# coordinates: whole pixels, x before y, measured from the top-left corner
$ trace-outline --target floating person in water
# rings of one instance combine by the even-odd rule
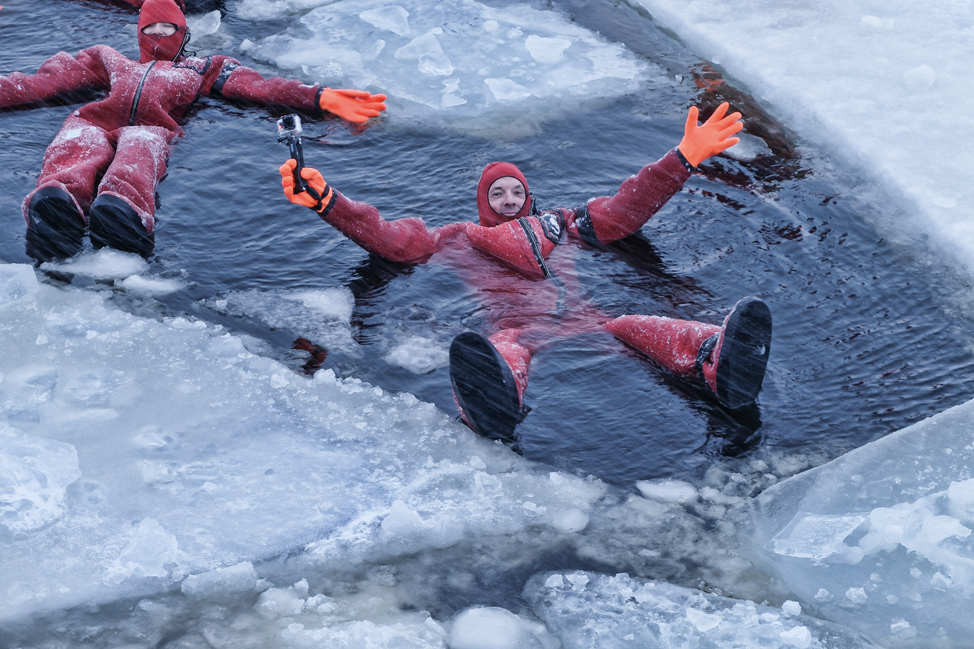
[[[292,202],[308,207],[365,250],[395,262],[444,264],[453,267],[482,301],[491,329],[485,335],[470,330],[457,336],[450,346],[450,376],[455,399],[464,420],[473,430],[490,437],[514,442],[532,355],[541,347],[568,336],[603,330],[641,351],[673,373],[703,382],[724,406],[734,409],[753,402],[760,391],[769,355],[772,324],[769,308],[757,297],[745,297],[734,306],[721,325],[642,315],[609,316],[583,297],[574,268],[574,250],[579,246],[601,246],[635,233],[681,188],[699,163],[740,141],[732,136],[742,128],[739,112],[727,116],[728,104],[724,103],[700,126],[697,107],[690,108],[683,138],[677,147],[624,182],[614,196],[599,197],[573,209],[533,209],[528,181],[514,164],[494,162],[485,167],[476,192],[479,223],[462,221],[429,230],[420,217],[385,221],[374,206],[350,200],[326,184],[319,171],[308,167],[299,171],[313,191],[295,190],[297,161],[291,159],[280,168],[284,193]]]
[[[22,207],[27,224],[27,254],[39,262],[68,258],[81,250],[86,227],[95,248],[107,246],[148,256],[154,248],[155,189],[166,170],[170,139],[183,134],[178,120],[200,94],[289,106],[321,114],[330,113],[359,124],[385,110],[385,96],[357,90],[337,90],[278,77],[267,78],[227,56],[187,57],[184,51],[190,37],[184,16],[174,0],[145,0],[138,18],[140,61],[132,61],[107,45],[97,45],[72,56],[62,51],[44,63],[34,75],[16,73],[0,78],[0,108],[27,104],[86,89],[107,91],[105,97],[73,111],[46,152],[35,190],[27,196]]]

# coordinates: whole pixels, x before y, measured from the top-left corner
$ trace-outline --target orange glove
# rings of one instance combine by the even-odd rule
[[[371,117],[378,116],[386,107],[384,103],[386,96],[382,94],[373,95],[366,91],[347,89],[334,90],[326,87],[321,91],[319,105],[322,110],[330,112],[346,120],[357,123],[364,123]]]
[[[294,171],[298,163],[292,158],[282,165],[279,170],[282,176],[282,185],[285,196],[293,203],[307,207],[319,213],[329,204],[333,196],[333,191],[327,184],[318,170],[306,167],[301,169],[301,177],[307,181],[309,186],[308,190],[296,193],[294,191]]]
[[[685,134],[677,148],[690,164],[696,167],[704,160],[723,151],[739,142],[739,138],[731,137],[742,129],[741,114],[737,112],[725,116],[729,107],[729,103],[725,102],[720,105],[706,122],[702,126],[697,125],[699,111],[695,106],[690,108],[685,127]]]

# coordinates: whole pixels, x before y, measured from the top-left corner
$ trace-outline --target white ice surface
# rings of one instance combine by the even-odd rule
[[[951,261],[969,273],[974,269],[974,223],[970,209],[974,201],[974,116],[969,109],[974,94],[966,82],[974,29],[974,13],[968,0],[921,2],[905,0],[631,0],[647,8],[660,23],[674,30],[693,50],[723,67],[793,128],[810,140],[825,143],[834,154],[866,172],[885,192],[899,198],[907,216],[884,225],[889,236],[904,227],[914,236],[928,237],[936,248],[948,251]],[[888,203],[889,197],[878,191],[877,199]]]
[[[391,395],[356,380],[337,380],[329,370],[304,379],[272,360],[249,353],[239,339],[214,326],[181,317],[160,321],[135,317],[109,305],[100,293],[39,285],[30,266],[0,265],[0,558],[0,620],[18,619],[32,612],[162,591],[181,584],[184,594],[213,599],[212,593],[254,588],[250,563],[308,546],[310,559],[345,566],[351,561],[393,557],[488,534],[511,534],[530,527],[560,535],[576,533],[564,520],[583,519],[606,490],[597,482],[552,473],[521,459],[505,447],[477,437],[447,415],[409,395]],[[321,313],[331,313],[344,294],[290,293],[284,299]]]
[[[416,0],[314,0],[242,0],[236,10],[250,19],[293,17],[294,24],[285,32],[239,45],[245,54],[333,87],[338,82],[385,92],[389,97],[389,111],[384,119],[398,123],[444,124],[465,130],[486,131],[528,129],[552,115],[577,110],[582,105],[630,93],[663,73],[622,46],[568,21],[558,12],[540,11],[519,3],[495,8],[473,0],[445,0],[433,3]]]
[[[577,571],[536,575],[525,585],[524,594],[535,612],[560,639],[564,649],[618,649],[638,647],[644,649],[713,647],[749,649],[760,647],[783,649],[853,649],[873,646],[851,630],[800,614],[789,601],[782,609],[733,599],[661,582],[632,578],[626,574],[609,575]]]
[[[153,647],[170,632],[169,620],[188,618],[199,628],[186,633],[217,646],[252,647],[422,647],[473,646],[484,619],[506,630],[493,636],[503,646],[546,649],[558,646],[550,632],[522,613],[474,605],[449,620],[410,607],[454,579],[461,583],[482,571],[513,572],[569,545],[581,558],[683,581],[704,578],[761,601],[768,592],[739,550],[748,489],[774,478],[768,463],[756,460],[746,474],[727,475],[715,467],[698,486],[666,480],[639,483],[643,496],[616,493],[601,483],[530,463],[500,444],[486,441],[431,405],[322,370],[309,379],[247,349],[243,340],[213,325],[183,317],[155,320],[124,313],[105,298],[117,288],[61,289],[38,283],[29,265],[0,265],[0,574],[0,621],[20,624],[34,613],[145,596],[118,631],[131,647]],[[313,321],[322,337],[349,340],[350,297],[343,288],[314,291],[238,292],[215,299],[210,307],[288,327]],[[308,586],[325,574],[352,581],[329,595]],[[974,494],[958,487],[949,495],[955,509],[970,509]],[[115,637],[114,623],[96,617],[85,623],[95,633]],[[133,271],[112,257],[95,265]],[[696,616],[694,624],[706,628],[712,618]]]
[[[960,646],[971,641],[974,625],[969,612],[974,603],[974,446],[974,400],[920,422],[768,489],[759,497],[756,516],[757,548],[809,609],[862,630],[880,644],[912,646],[923,639],[936,638],[947,646]]]

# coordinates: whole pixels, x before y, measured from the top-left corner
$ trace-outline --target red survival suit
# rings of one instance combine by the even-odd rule
[[[0,80],[0,108],[40,101],[83,89],[105,90],[108,95],[73,112],[46,151],[36,189],[24,200],[24,214],[28,224],[28,254],[31,254],[29,206],[34,195],[48,187],[65,190],[74,204],[78,227],[83,235],[87,214],[96,196],[114,197],[115,204],[133,209],[149,238],[154,230],[154,196],[157,183],[165,173],[170,140],[183,133],[178,121],[188,106],[200,95],[217,96],[292,107],[319,112],[319,96],[324,88],[278,77],[266,78],[227,56],[181,57],[187,34],[185,18],[173,0],[146,0],[138,20],[141,61],[132,61],[110,47],[101,44],[81,51],[74,57],[62,51],[44,63],[33,76],[16,72]],[[158,22],[174,23],[179,30],[171,36],[154,36],[141,33],[145,26]],[[69,249],[53,256],[65,257],[78,251]],[[95,227],[92,223],[92,239],[97,247]]]
[[[520,181],[529,197],[527,181],[516,165],[493,162],[485,168],[478,186],[477,199],[480,223],[464,222],[428,229],[420,217],[386,221],[374,206],[350,200],[324,184],[318,211],[322,218],[367,251],[397,262],[446,264],[454,268],[483,304],[491,327],[488,340],[470,331],[457,337],[451,347],[451,379],[459,411],[472,428],[493,438],[512,439],[528,377],[528,369],[533,352],[557,338],[604,329],[651,356],[666,368],[688,378],[700,378],[731,408],[753,401],[760,387],[770,343],[770,313],[766,314],[767,333],[761,341],[758,383],[744,394],[729,393],[722,387],[738,378],[719,376],[717,370],[728,322],[741,320],[746,328],[765,318],[766,305],[755,298],[743,299],[722,326],[650,316],[608,317],[582,295],[573,260],[578,244],[607,244],[637,232],[685,183],[693,168],[676,148],[623,182],[615,196],[596,198],[574,209],[545,209],[533,215],[530,197],[511,220],[490,208],[488,189],[497,178],[512,177]],[[281,169],[286,195],[294,180],[291,161]]]

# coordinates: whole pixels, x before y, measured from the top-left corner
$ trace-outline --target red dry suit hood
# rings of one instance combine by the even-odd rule
[[[138,23],[138,39],[141,57],[140,62],[145,63],[155,60],[168,61],[176,60],[180,55],[183,47],[188,38],[188,31],[184,14],[174,0],[145,0],[140,12]],[[177,25],[177,30],[172,36],[164,36],[143,34],[141,30],[147,26],[159,22],[171,23]]]
[[[477,205],[481,225],[488,227],[494,226],[518,218],[530,215],[531,211],[531,198],[528,184],[522,172],[514,164],[505,162],[493,162],[484,167],[477,191]],[[495,211],[489,204],[488,192],[491,185],[498,179],[504,177],[512,177],[521,182],[524,187],[526,199],[524,205],[514,217],[509,218]]]

